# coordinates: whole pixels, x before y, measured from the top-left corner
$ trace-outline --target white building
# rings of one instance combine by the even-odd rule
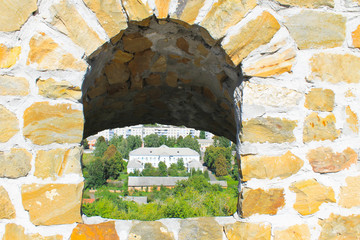
[[[134,150],[129,153],[129,157],[128,172],[132,172],[136,169],[143,170],[145,163],[151,163],[153,167],[158,167],[159,162],[164,162],[168,168],[174,163],[176,164],[179,159],[183,159],[184,166],[189,169],[193,166],[196,166],[196,170],[200,170],[203,171],[203,168],[200,162],[200,155],[195,151],[189,148],[170,148],[164,145],[160,147],[156,148],[139,148]],[[139,164],[137,163],[141,163],[142,169],[139,169]],[[129,170],[129,164],[131,168]],[[135,165],[138,168],[134,168]]]

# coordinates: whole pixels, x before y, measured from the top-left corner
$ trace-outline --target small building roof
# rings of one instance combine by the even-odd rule
[[[199,156],[199,153],[189,148],[170,148],[165,145],[163,145],[157,148],[148,147],[140,148],[134,150],[129,153],[129,156],[144,156],[142,155],[151,156],[168,156],[166,155],[173,156]]]
[[[188,168],[197,168],[195,169],[199,168],[203,167],[203,166],[200,161],[192,161],[188,164]]]
[[[138,169],[136,168],[141,168],[143,167],[141,163],[137,160],[130,160],[128,163],[127,168],[133,168]]]
[[[143,187],[162,186],[160,185],[167,186],[175,186],[178,181],[182,180],[186,180],[189,178],[187,177],[141,177],[129,176],[128,179],[128,187]]]

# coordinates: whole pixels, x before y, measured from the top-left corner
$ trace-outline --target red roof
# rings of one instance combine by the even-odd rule
[[[83,203],[87,204],[92,203],[96,200],[94,199],[83,199]]]

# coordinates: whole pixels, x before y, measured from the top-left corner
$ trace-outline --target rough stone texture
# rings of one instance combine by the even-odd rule
[[[3,236],[2,240],[63,240],[63,236],[59,235],[45,236],[43,236],[37,233],[33,234],[25,234],[25,228],[21,226],[14,223],[7,223],[5,227],[5,233]]]
[[[233,224],[228,224],[224,226],[224,231],[228,240],[270,240],[271,238],[271,226],[270,224],[262,223],[250,223],[240,222],[236,222]]]
[[[205,2],[205,0],[186,0],[188,1],[184,1],[184,3],[180,4],[179,5],[176,12],[174,16],[170,16],[173,18],[181,20],[191,25],[194,24],[195,21],[199,13],[199,11],[203,6]]]
[[[207,14],[203,20],[200,25],[206,29],[214,39],[219,39],[223,37],[228,29],[236,24],[241,21],[248,11],[252,10],[256,5],[256,0],[246,0],[242,1],[232,0],[220,0],[216,3],[214,3],[211,9]]]
[[[114,240],[118,240],[120,239],[118,235],[117,234],[115,227],[115,222],[113,221],[108,221],[110,222],[106,222],[98,224],[79,224],[74,228],[72,233],[70,237],[70,240],[85,240],[89,239]]]
[[[243,90],[243,102],[244,104],[265,106],[264,105],[275,107],[284,107],[297,106],[299,102],[303,95],[302,93],[287,88],[281,87],[265,84],[256,84],[249,82],[245,82]]]
[[[17,61],[21,52],[21,47],[9,47],[9,48],[3,44],[0,44],[0,68],[9,68],[13,66]]]
[[[259,188],[257,189],[250,189],[246,188],[243,190],[242,213],[242,217],[248,217],[255,214],[266,214],[275,215],[279,209],[285,206],[284,189],[274,189],[264,190]]]
[[[297,240],[310,240],[311,238],[310,230],[309,229],[308,225],[304,224],[300,225],[295,225],[288,228],[284,230],[275,230],[274,233],[274,240],[296,239]]]
[[[24,111],[24,124],[23,133],[25,137],[31,140],[34,144],[43,145],[50,144],[55,142],[60,143],[79,143],[82,139],[84,119],[82,111],[73,109],[71,104],[62,104],[50,105],[49,102],[38,102],[33,104]]]
[[[131,53],[141,52],[147,49],[150,49],[152,45],[152,42],[147,38],[143,36],[139,33],[133,33],[135,34],[130,34],[125,36],[122,38],[124,46],[124,50]]]
[[[171,0],[155,0],[155,2],[157,9],[158,13],[157,14],[157,18],[160,19],[167,18],[169,9],[170,3]]]
[[[62,32],[69,36],[72,40],[75,43],[84,49],[87,55],[89,55],[102,45],[105,41],[99,37],[95,31],[89,26],[87,24],[73,4],[66,0],[61,0],[60,2],[52,7],[53,15],[53,19],[52,24],[58,28]]]
[[[127,29],[127,20],[126,16],[122,11],[122,7],[119,1],[113,0],[84,0],[85,4],[95,13],[100,23],[110,38],[111,38],[118,34],[122,30]]]
[[[360,48],[360,24],[356,29],[356,30],[352,32],[352,34],[353,46],[357,48]]]
[[[357,114],[351,110],[350,106],[346,106],[346,107],[345,111],[347,116],[346,121],[346,122],[345,126],[350,129],[353,133],[358,134],[359,132],[359,120]]]
[[[275,0],[278,2],[283,5],[295,6],[297,7],[316,8],[324,6],[333,7],[334,7],[334,0]]]
[[[342,239],[357,240],[359,236],[360,230],[360,215],[355,215],[343,216],[331,214],[329,218],[324,220],[319,220],[319,224],[320,224],[322,228],[319,240],[338,240]]]
[[[228,43],[222,45],[226,53],[227,53],[234,65],[238,65],[250,52],[254,50],[260,46],[269,42],[275,34],[280,28],[280,26],[278,22],[273,15],[266,11],[265,10],[262,14],[255,19],[250,21],[241,28],[239,32],[234,35],[230,36]]]
[[[314,172],[324,173],[337,172],[350,167],[351,165],[356,163],[358,158],[357,153],[353,149],[349,148],[345,149],[342,153],[334,153],[332,149],[327,147],[321,147],[314,149],[310,150],[307,154],[307,158],[312,166]]]
[[[22,149],[12,148],[10,152],[0,152],[0,177],[15,178],[26,176],[29,172],[31,168],[31,163],[32,157],[31,153],[24,149]]]
[[[293,207],[298,212],[303,215],[309,215],[314,213],[318,211],[321,204],[329,202],[336,202],[335,197],[335,193],[331,187],[327,187],[319,183],[314,179],[310,179],[308,180],[304,180],[293,183],[290,187],[290,190],[296,193],[296,201]]]
[[[251,178],[266,179],[266,178],[271,179],[278,177],[282,178],[282,179],[290,176],[296,173],[300,170],[304,163],[301,159],[296,156],[289,151],[283,155],[279,156],[259,156],[249,155],[241,157],[241,169],[243,178],[242,181],[247,181],[251,179]]]
[[[134,225],[132,227],[130,231],[128,239],[131,240],[135,240],[139,239],[144,240],[174,240],[173,233],[169,231],[165,225],[160,222],[154,221],[151,222],[141,222]]]
[[[328,82],[333,83],[338,83],[342,82],[349,83],[360,83],[360,71],[357,70],[360,69],[360,57],[355,56],[350,54],[343,54],[322,53],[318,53],[313,56],[310,60],[310,64],[312,73],[307,80],[319,80]]]
[[[122,2],[124,7],[126,11],[130,21],[135,21],[139,22],[145,19],[150,17],[153,13],[149,6],[144,4],[142,1],[134,0],[123,0]]]
[[[333,91],[329,89],[314,88],[313,87],[307,95],[306,93],[305,102],[305,107],[311,110],[318,111],[332,111],[334,107],[334,103],[335,95]]]
[[[296,42],[299,48],[299,49],[322,48],[327,48],[340,47],[345,40],[346,18],[341,15],[337,14],[307,10],[305,10],[293,16],[289,17],[285,23],[286,26],[289,30],[290,34]]]
[[[70,82],[64,81],[62,81],[58,82],[51,78],[44,80],[40,79],[37,81],[37,85],[39,89],[39,95],[49,98],[57,99],[58,98],[63,98],[78,101],[81,99],[82,93],[80,88],[76,86],[73,86]]]
[[[205,217],[203,218],[191,219],[187,219],[181,220],[180,224],[179,239],[180,240],[196,239],[201,240],[211,239],[216,240],[222,240],[222,226],[221,226],[216,222],[214,218],[209,218]]]
[[[10,199],[7,191],[1,186],[0,187],[0,219],[12,219],[16,217],[16,214],[15,209]]]
[[[314,112],[312,113],[306,117],[304,124],[303,133],[303,142],[306,143],[312,141],[316,141],[333,140],[337,139],[341,132],[341,131],[336,129],[335,125],[336,121],[334,114],[330,113],[330,114],[323,118],[318,115],[319,114]]]
[[[15,114],[10,111],[4,107],[5,106],[0,105],[0,133],[1,131],[0,138],[0,143],[6,142],[16,134],[19,130],[19,125],[18,120],[15,115]]]
[[[15,77],[6,75],[2,75],[1,77],[0,75],[0,95],[7,96],[5,95],[12,96],[25,96],[29,94],[29,84],[26,78],[20,77]]]
[[[243,122],[243,125],[241,139],[242,142],[258,142],[262,143],[266,142],[275,143],[292,142],[296,140],[294,136],[293,131],[296,126],[296,121],[293,121],[285,119],[275,118],[269,117],[265,118],[259,117],[257,118],[251,119],[247,121]]]
[[[19,0],[15,1],[3,1],[0,5],[0,12],[2,13],[0,17],[0,31],[16,31],[20,29],[21,27],[27,20],[30,17],[31,13],[36,11],[37,9],[37,0]]]
[[[41,178],[46,178],[50,177],[54,180],[59,176],[63,176],[63,175],[72,173],[81,175],[81,166],[80,162],[81,154],[81,149],[77,147],[67,149],[55,149],[47,151],[41,150],[38,151],[36,156],[35,163],[35,171],[34,176]]]
[[[356,176],[354,177],[347,177],[346,179],[346,183],[347,185],[340,188],[340,198],[339,205],[344,207],[346,208],[359,207],[360,205],[360,176]]]
[[[37,33],[30,39],[30,50],[27,61],[27,65],[36,64],[36,68],[39,70],[74,70],[83,71],[87,69],[87,65],[84,61],[80,59],[76,59],[73,55],[62,48],[51,38],[43,33]]]
[[[23,185],[21,190],[22,198],[22,203],[25,210],[29,211],[30,219],[31,222],[36,225],[46,225],[67,224],[71,224],[77,222],[83,222],[80,214],[81,200],[83,187],[84,183],[74,184],[37,184],[33,184]]]
[[[152,72],[166,72],[167,68],[167,64],[166,57],[164,56],[160,56],[154,63],[151,67],[150,70]]]

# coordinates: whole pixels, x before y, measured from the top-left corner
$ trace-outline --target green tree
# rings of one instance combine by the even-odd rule
[[[215,162],[215,172],[216,176],[224,176],[228,175],[228,173],[226,159],[221,153],[216,159]]]
[[[145,147],[160,147],[161,145],[160,139],[158,135],[156,134],[151,134],[145,137],[144,138],[144,143]]]
[[[230,148],[218,147],[211,146],[207,148],[205,152],[204,159],[205,164],[208,168],[214,172],[215,172],[216,167],[215,166],[215,162],[217,158],[221,155],[223,155],[224,156],[226,160],[226,164],[228,171],[231,169],[231,159],[232,157]]]
[[[177,169],[180,170],[185,170],[184,162],[182,158],[179,158],[177,161]]]
[[[83,148],[85,149],[89,149],[89,145],[87,139],[83,139],[82,142]]]
[[[140,136],[128,136],[130,137],[126,138],[128,149],[131,151],[140,147],[141,147],[142,143],[141,138]]]
[[[171,147],[175,147],[176,143],[176,138],[174,137],[171,137],[167,138],[167,140],[165,144],[166,146]]]
[[[200,152],[200,146],[197,140],[193,138],[189,135],[183,139],[179,145],[178,143],[179,147],[188,148],[192,149],[198,152],[199,154]]]
[[[205,131],[201,130],[200,133],[200,139],[205,139],[206,136]]]
[[[117,151],[115,154],[115,155],[108,159],[104,159],[104,163],[105,165],[104,170],[106,179],[112,178],[113,179],[118,179],[120,175],[120,173],[124,171],[126,168],[126,163],[123,159],[120,153]]]
[[[96,158],[94,161],[90,162],[90,163],[87,168],[88,172],[88,177],[86,183],[87,187],[99,187],[105,184],[106,183],[105,172],[104,166],[102,161],[100,158]]]
[[[159,171],[161,176],[167,176],[167,168],[166,164],[162,161],[160,161],[158,165]]]
[[[164,135],[163,135],[159,137],[160,147],[162,145],[166,145],[167,139],[168,138]]]
[[[93,152],[94,156],[97,157],[102,157],[104,153],[107,149],[107,147],[108,147],[106,142],[104,138],[104,136],[103,138],[102,136],[98,138],[95,145],[95,150]]]
[[[213,137],[214,141],[214,146],[217,147],[223,147],[227,148],[230,147],[231,143],[232,142],[228,139],[222,136],[215,136]]]

